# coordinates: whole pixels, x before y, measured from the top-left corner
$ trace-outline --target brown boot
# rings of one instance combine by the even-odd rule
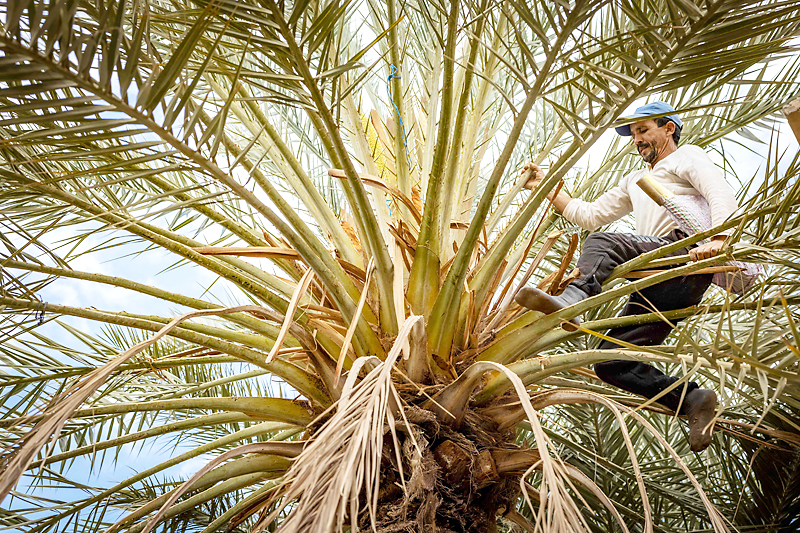
[[[685,398],[687,418],[689,425],[689,438],[691,451],[700,452],[708,447],[712,439],[713,427],[710,423],[713,419],[716,411],[717,397],[715,391],[708,389],[693,389]]]
[[[568,285],[562,294],[558,296],[552,296],[537,288],[529,287],[525,287],[519,290],[515,296],[515,301],[520,305],[529,309],[541,312],[545,314],[551,314],[581,301],[589,297],[589,295],[574,285]],[[561,326],[568,331],[577,331],[576,327],[570,326],[565,323]],[[570,322],[576,326],[581,324],[579,317],[574,317]]]

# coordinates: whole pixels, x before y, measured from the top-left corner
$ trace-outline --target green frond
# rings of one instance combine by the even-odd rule
[[[653,531],[793,528],[798,507],[800,428],[800,238],[800,157],[776,133],[786,128],[778,110],[800,92],[800,15],[793,0],[669,0],[400,1],[103,0],[99,2],[21,0],[0,5],[0,440],[3,444],[1,484],[13,491],[0,510],[0,526],[28,533],[142,531],[165,503],[156,531],[284,530],[306,520],[326,519],[325,532],[368,527],[481,531],[542,526],[549,531]],[[616,185],[641,159],[611,128],[630,108],[655,99],[671,102],[685,120],[681,140],[715,152],[737,193],[742,209],[725,224],[618,266],[601,294],[553,315],[523,311],[512,299],[522,284],[555,284],[570,272],[570,255],[586,234],[552,211],[544,193],[560,182],[571,195],[590,201]],[[657,406],[599,383],[587,365],[611,358],[642,360],[720,391],[717,436],[704,457],[690,454],[683,424]],[[636,290],[731,259],[763,263],[766,271],[752,288],[738,297],[714,288],[697,308],[617,318],[622,299]],[[734,232],[724,256],[679,266],[647,278],[625,282],[629,272],[675,265],[661,256],[726,228]],[[663,346],[598,350],[608,328],[666,320],[678,325]],[[301,439],[309,444],[298,460],[279,457],[247,446]],[[548,171],[541,188],[529,194],[518,170],[530,160]],[[136,457],[154,459],[105,479],[90,478]],[[577,333],[559,327],[579,313],[586,319]],[[211,464],[193,486],[184,486],[200,462]],[[762,161],[758,172],[739,167],[747,157]],[[8,473],[27,452],[31,456],[15,477]],[[562,518],[547,523],[549,508]],[[628,230],[626,219],[610,229]]]

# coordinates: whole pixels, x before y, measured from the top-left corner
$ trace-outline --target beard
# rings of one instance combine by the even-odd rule
[[[655,141],[652,141],[648,143],[641,143],[637,145],[637,149],[640,155],[646,163],[651,164],[655,161],[658,155],[658,150]]]

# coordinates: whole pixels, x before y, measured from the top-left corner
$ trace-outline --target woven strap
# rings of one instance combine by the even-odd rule
[[[689,235],[712,228],[711,210],[707,201],[703,196],[687,195],[675,195],[665,201],[663,206],[682,231]],[[730,272],[719,272],[714,274],[713,283],[734,293],[741,294],[750,288],[755,282],[762,269],[760,265],[738,261],[731,261],[723,264],[737,267],[738,270]],[[707,242],[707,239],[700,242]]]

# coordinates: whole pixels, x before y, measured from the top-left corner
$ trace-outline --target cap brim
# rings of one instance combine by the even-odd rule
[[[634,113],[633,115],[625,117],[620,117],[616,122],[629,121],[635,122],[640,119],[649,118],[649,115],[645,114]],[[617,133],[622,136],[632,136],[631,124],[626,124],[615,128]]]
[[[615,128],[615,130],[619,135],[624,136],[631,136],[632,134],[630,124],[621,126]]]

